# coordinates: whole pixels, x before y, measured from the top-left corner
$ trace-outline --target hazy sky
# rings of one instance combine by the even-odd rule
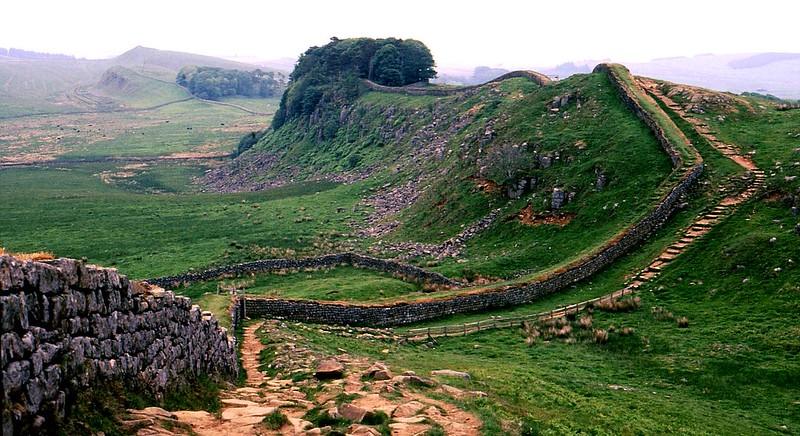
[[[439,66],[485,65],[511,67],[547,66],[570,60],[611,59],[618,61],[645,61],[652,58],[707,53],[736,53],[766,51],[800,52],[799,26],[800,3],[795,0],[723,1],[684,0],[638,1],[517,1],[495,0],[476,2],[465,1],[405,0],[388,2],[335,0],[325,1],[246,1],[240,0],[206,1],[140,0],[136,1],[26,0],[4,0],[0,12],[0,47],[14,47],[93,58],[111,57],[137,45],[220,56],[239,56],[266,59],[297,56],[311,45],[323,45],[332,36],[393,36],[420,39],[430,47]]]

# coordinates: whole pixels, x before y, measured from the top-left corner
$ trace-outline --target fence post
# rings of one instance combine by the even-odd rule
[[[468,335],[467,334],[467,328],[466,323],[467,322],[463,323],[464,336]]]

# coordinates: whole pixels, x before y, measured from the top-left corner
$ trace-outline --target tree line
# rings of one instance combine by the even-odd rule
[[[271,97],[279,95],[285,88],[285,80],[283,74],[258,69],[250,71],[201,66],[188,66],[181,69],[177,75],[176,80],[177,84],[186,87],[191,94],[203,99],[216,100],[227,96],[264,97]]]

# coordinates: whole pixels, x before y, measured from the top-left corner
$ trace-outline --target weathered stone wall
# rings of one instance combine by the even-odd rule
[[[529,79],[542,86],[550,84],[551,80],[545,75],[533,71],[519,70],[507,73],[487,82],[481,84],[448,88],[438,87],[414,86],[414,85],[399,87],[384,86],[368,80],[362,81],[367,88],[374,91],[420,96],[421,95],[446,96],[453,95],[467,91],[473,90],[489,84],[503,81],[508,79],[521,77]]]
[[[201,374],[225,378],[235,377],[238,370],[235,342],[208,312],[203,312],[187,298],[161,291],[146,291],[112,269],[100,268],[69,259],[41,262],[23,262],[8,256],[0,256],[0,320],[2,327],[0,364],[2,368],[2,435],[50,433],[70,410],[75,394],[86,387],[102,388],[104,381],[119,380],[132,388],[159,394],[174,386],[191,380]]]
[[[531,302],[545,295],[555,292],[591,276],[606,267],[647,238],[667,221],[677,208],[681,197],[686,194],[702,173],[704,168],[702,158],[687,140],[682,145],[693,152],[694,164],[684,170],[679,181],[647,216],[626,230],[599,250],[546,277],[525,285],[513,286],[434,300],[384,305],[367,305],[261,298],[249,298],[237,304],[250,317],[281,317],[302,321],[335,324],[377,326],[388,326],[414,323],[453,314],[489,310]],[[672,143],[659,123],[638,101],[624,81],[607,65],[599,65],[595,71],[607,73],[623,101],[653,132],[659,142],[669,155],[676,170],[680,170],[684,164],[676,144]]]
[[[224,277],[291,269],[302,269],[309,268],[313,269],[349,265],[399,275],[406,279],[431,284],[457,287],[461,284],[438,273],[427,271],[423,269],[409,264],[352,253],[340,253],[316,257],[293,259],[267,259],[252,262],[214,268],[194,273],[189,273],[173,276],[147,279],[148,283],[164,287],[173,287],[185,284],[216,279]]]

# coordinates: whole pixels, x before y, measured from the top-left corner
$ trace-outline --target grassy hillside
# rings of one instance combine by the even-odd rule
[[[15,117],[34,114],[117,110],[126,107],[146,107],[189,96],[177,86],[168,86],[174,83],[177,72],[186,65],[198,65],[247,70],[260,68],[253,65],[197,54],[161,50],[143,47],[136,47],[115,58],[98,60],[74,59],[30,59],[0,58],[0,118]],[[131,83],[102,83],[109,73],[117,73]]]
[[[172,81],[164,81],[150,77],[121,66],[113,66],[104,72],[96,84],[90,88],[93,93],[120,101],[125,107],[134,108],[150,107],[169,102],[189,98],[189,93]]]
[[[223,185],[245,174],[247,181],[241,186],[317,177],[321,174],[338,174],[343,179],[367,176],[385,186],[375,194],[409,183],[414,187],[406,195],[420,195],[412,205],[397,215],[384,217],[384,221],[399,220],[399,226],[385,238],[390,242],[440,243],[499,206],[502,210],[499,222],[468,244],[462,260],[446,260],[434,269],[450,275],[477,274],[508,278],[524,270],[531,273],[553,267],[595,247],[644,214],[655,203],[656,193],[671,171],[669,160],[650,132],[626,109],[603,74],[579,75],[545,88],[524,79],[513,79],[466,94],[449,97],[407,96],[369,92],[342,110],[337,120],[294,120],[265,136],[251,151],[238,158],[222,181]],[[517,144],[529,151],[529,159],[539,160],[526,175],[536,179],[536,185],[519,198],[511,200],[501,192],[480,190],[481,168],[487,155],[504,144]],[[536,214],[551,215],[551,197],[555,187],[571,194],[572,198],[558,213],[569,218],[564,225],[525,225],[516,217],[529,203]],[[554,98],[571,95],[571,103],[554,112],[548,107]],[[594,185],[600,172],[608,182],[600,190]],[[264,156],[278,157],[267,166],[257,166]]]
[[[137,46],[113,59],[114,64],[126,67],[142,73],[149,73],[158,78],[174,81],[176,73],[183,67],[189,65],[195,65],[244,70],[252,70],[258,68],[258,66],[215,57],[183,52],[156,49],[147,47]]]
[[[25,60],[8,58],[0,60],[0,117],[4,117],[41,112],[56,113],[80,110],[80,103],[70,100],[69,95],[74,93],[75,87],[96,83],[108,66],[105,61],[69,60]]]

